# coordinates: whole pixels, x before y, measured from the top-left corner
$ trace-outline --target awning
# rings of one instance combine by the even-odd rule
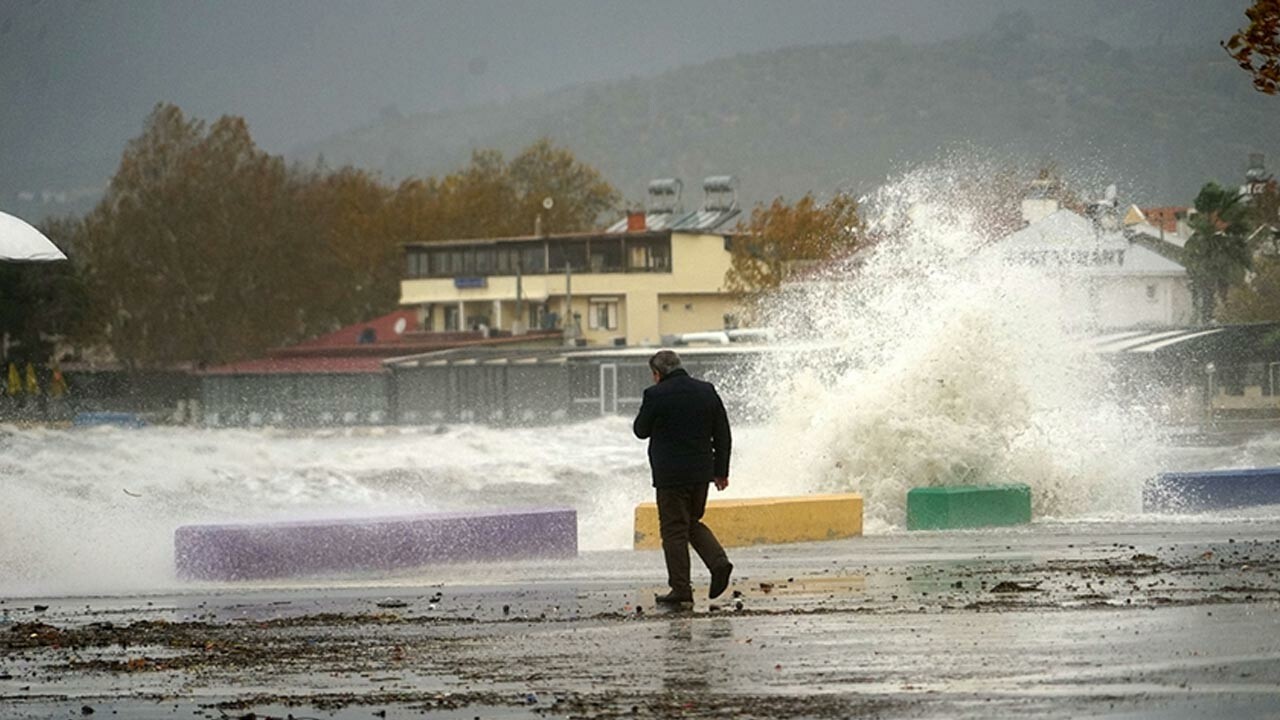
[[[1206,327],[1172,328],[1115,332],[1094,337],[1085,343],[1089,351],[1108,357],[1138,359],[1142,358],[1194,362],[1235,362],[1280,361],[1280,323],[1259,323],[1255,324],[1223,325]]]
[[[66,256],[46,237],[38,230],[21,219],[0,211],[0,260],[19,262],[42,262],[66,260]]]
[[[1164,348],[1170,348],[1193,340],[1222,332],[1222,328],[1198,328],[1152,331],[1134,331],[1105,335],[1093,339],[1089,344],[1092,351],[1100,354],[1115,353],[1151,353]]]

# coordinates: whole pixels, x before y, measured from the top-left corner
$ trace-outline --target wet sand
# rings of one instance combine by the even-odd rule
[[[1178,523],[1047,523],[1001,531],[893,534],[838,542],[737,549],[732,590],[715,603],[700,599],[692,612],[662,612],[652,605],[662,566],[658,552],[599,552],[565,563],[436,568],[397,578],[308,581],[266,587],[202,586],[156,596],[4,599],[0,607],[0,717],[647,718],[807,717],[951,718],[1020,716],[1154,718],[1193,717],[1280,718],[1280,525],[1262,518]]]

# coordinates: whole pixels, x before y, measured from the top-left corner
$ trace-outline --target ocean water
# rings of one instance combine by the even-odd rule
[[[584,550],[629,547],[632,507],[650,495],[645,447],[631,435],[629,419],[609,418],[586,424],[537,429],[500,430],[477,426],[442,428],[384,428],[316,431],[216,430],[176,427],[67,429],[24,429],[0,426],[0,594],[85,587],[105,591],[166,587],[173,583],[173,530],[189,523],[348,517],[506,507],[571,506],[579,511],[580,545]]]
[[[174,428],[53,430],[0,426],[0,596],[143,592],[182,587],[173,572],[173,531],[189,523],[348,517],[505,507],[570,506],[579,512],[579,547],[585,552],[630,548],[634,504],[652,499],[644,443],[632,437],[629,418],[604,418],[593,422],[539,429],[496,429],[474,426],[303,431]],[[848,489],[865,493],[867,533],[899,532],[904,512],[897,496],[907,485],[909,468],[950,470],[946,463],[901,459],[880,444],[896,442],[888,435],[844,442],[819,432],[795,450],[790,472],[776,455],[786,438],[802,442],[776,425],[738,426],[731,487],[718,497],[734,498]],[[1123,491],[1062,493],[1054,500],[1037,499],[1038,517],[1084,522],[1142,521],[1136,490],[1145,475],[1128,476],[1081,448],[1069,456],[1078,477],[1117,484]],[[1210,448],[1162,448],[1153,464],[1164,469],[1280,465],[1280,436],[1270,435],[1239,446]],[[1072,468],[1037,447],[1035,456],[1051,464],[1039,481],[1066,482]],[[841,481],[822,455],[824,449],[864,475]],[[917,438],[911,452],[942,454]],[[1150,517],[1149,522],[1177,522],[1178,518]],[[885,462],[883,475],[870,469],[875,462]],[[1033,462],[1023,458],[1009,468]]]

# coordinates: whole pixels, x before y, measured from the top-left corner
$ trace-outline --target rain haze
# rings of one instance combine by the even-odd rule
[[[665,718],[1272,718],[1280,712],[1280,99],[1280,2],[1273,0],[628,1],[448,2],[0,0],[0,717]]]
[[[13,0],[0,7],[0,161],[6,169],[0,184],[0,209],[18,210],[35,220],[93,204],[114,170],[126,140],[138,134],[144,118],[158,102],[174,103],[196,118],[241,115],[264,150],[306,160],[314,159],[313,146],[331,137],[407,115],[442,112],[529,97],[584,84],[646,77],[715,60],[786,48],[850,43],[894,36],[909,44],[926,44],[981,31],[1002,15],[1027,13],[1039,27],[1064,35],[1094,38],[1133,49],[1172,43],[1212,48],[1238,25],[1240,2],[1018,2],[1014,1],[934,2],[493,2],[459,3],[417,2],[99,2],[92,0]],[[383,158],[352,157],[355,163],[396,176],[441,174],[450,170],[443,158],[428,166],[383,168]],[[877,160],[871,168],[839,170],[845,175],[878,182],[889,168]],[[466,161],[464,141],[447,161]],[[611,178],[634,185],[647,178]],[[793,186],[793,193],[824,188]],[[760,199],[773,196],[760,186]]]

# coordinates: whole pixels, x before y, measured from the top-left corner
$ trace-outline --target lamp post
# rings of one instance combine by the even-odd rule
[[[1213,403],[1216,392],[1216,386],[1215,377],[1216,367],[1214,363],[1210,362],[1205,365],[1206,381],[1206,400],[1205,407],[1206,419],[1210,425],[1214,420],[1214,414]]]
[[[512,324],[512,336],[518,336],[525,334],[526,328],[524,322],[524,305],[522,283],[522,256],[518,253],[515,267],[516,275],[516,309],[515,318]]]

